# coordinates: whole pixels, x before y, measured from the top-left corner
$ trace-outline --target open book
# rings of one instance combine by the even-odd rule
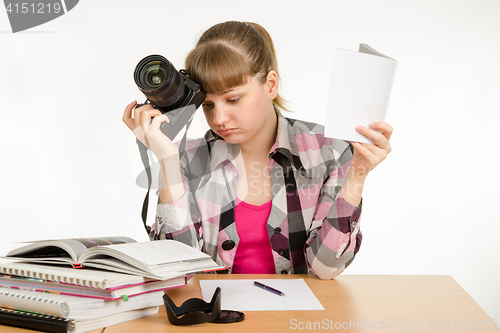
[[[369,139],[358,133],[355,128],[359,125],[367,127],[372,123],[378,121],[384,121],[385,119],[397,66],[397,61],[386,56],[365,44],[360,44],[359,52],[337,49],[335,53],[334,58],[326,116],[325,131],[325,136],[345,140],[369,143],[374,143]]]
[[[173,240],[163,240],[143,242],[138,242],[128,237],[111,237],[105,238],[70,239],[39,241],[11,251],[4,258],[47,264],[69,264],[76,268],[91,267],[147,277],[160,280],[164,280],[184,276],[198,272],[225,269],[225,267],[218,265],[206,254],[183,243]]]

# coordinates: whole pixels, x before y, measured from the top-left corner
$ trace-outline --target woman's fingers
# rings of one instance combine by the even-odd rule
[[[158,135],[165,135],[161,132],[160,127],[161,123],[165,121],[170,122],[167,116],[159,112],[159,115],[154,116],[152,120],[148,117],[150,116],[149,111],[145,111],[149,113],[144,119],[150,119],[140,125],[145,136],[146,145],[151,149],[152,149],[151,145],[151,141],[159,140],[157,138]]]
[[[161,113],[159,110],[155,109],[150,105],[146,105],[141,107],[134,110],[134,120],[136,124],[136,126],[143,126],[147,129],[148,128],[152,118],[156,116],[161,115]]]
[[[125,109],[122,119],[127,126],[133,131],[138,127],[146,123],[149,124],[152,118],[162,113],[159,110],[155,109],[150,105],[145,105],[138,108],[135,108],[137,104],[137,101],[134,101],[128,105]]]
[[[373,129],[368,128],[364,126],[357,126],[356,130],[361,134],[370,139],[375,143],[375,145],[382,149],[387,150],[387,153],[389,153],[391,149],[389,140],[392,134],[392,127],[384,122],[379,122],[371,125]]]
[[[125,109],[122,119],[127,126],[132,130],[136,138],[148,147],[156,156],[159,161],[170,156],[178,155],[178,149],[167,136],[162,133],[159,126],[164,122],[170,123],[169,118],[158,110],[149,105],[137,107],[137,102],[135,101],[128,105]]]
[[[151,123],[151,128],[155,130],[159,130],[161,123],[164,122],[170,123],[170,121],[168,117],[164,114],[161,114],[154,117]]]
[[[355,147],[358,151],[366,160],[370,165],[375,166],[378,164],[378,161],[385,158],[383,151],[375,145],[371,144],[367,144],[358,142],[353,142],[354,147]]]
[[[352,142],[355,149],[355,154],[353,162],[359,170],[360,167],[364,169],[368,172],[377,166],[381,162],[386,159],[387,155],[391,152],[390,138],[393,132],[393,127],[384,122],[376,122],[370,125],[371,128],[360,126],[356,127],[356,129],[359,133],[372,140],[374,144],[356,142]]]
[[[146,105],[136,108],[137,104],[137,101],[133,101],[133,102],[126,106],[122,119],[129,129],[131,129],[136,137],[147,146],[150,147],[150,143],[148,139],[148,133],[151,121],[151,119],[162,114],[159,110],[155,109],[150,105]]]
[[[125,109],[122,119],[129,129],[133,130],[135,129],[135,125],[134,121],[132,117],[132,112],[134,108],[137,104],[137,101],[134,101],[128,105],[127,106]]]
[[[373,129],[379,130],[387,139],[388,140],[390,140],[391,137],[393,132],[393,127],[387,123],[382,121],[378,121],[380,122],[375,122],[370,125]]]

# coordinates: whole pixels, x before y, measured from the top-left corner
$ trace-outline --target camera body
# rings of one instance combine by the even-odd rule
[[[134,75],[134,80],[139,89],[147,98],[145,104],[150,104],[163,113],[167,113],[170,123],[163,122],[160,128],[164,134],[172,140],[189,121],[193,116],[195,112],[205,99],[206,93],[200,85],[187,77],[184,70],[177,71],[174,67],[167,59],[160,55],[151,55],[142,59],[135,68]]]

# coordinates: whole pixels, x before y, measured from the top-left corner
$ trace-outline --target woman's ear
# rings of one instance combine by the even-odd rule
[[[266,80],[266,84],[268,95],[269,93],[270,100],[274,100],[274,98],[278,95],[279,87],[279,81],[277,72],[273,70],[270,70],[267,75]]]

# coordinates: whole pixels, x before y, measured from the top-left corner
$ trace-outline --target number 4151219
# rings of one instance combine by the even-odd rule
[[[55,13],[59,13],[62,9],[60,3],[47,3],[49,4],[41,3],[10,3],[6,6],[6,10],[9,14],[13,13],[20,14],[34,13],[32,14]]]

